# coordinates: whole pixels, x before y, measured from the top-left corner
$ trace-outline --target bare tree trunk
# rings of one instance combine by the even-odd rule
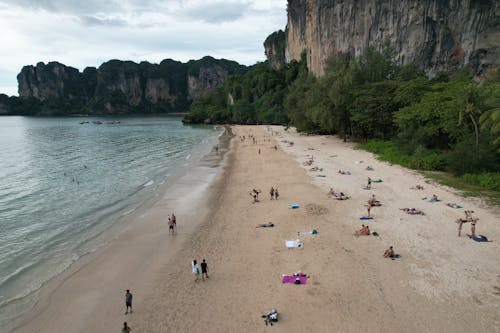
[[[469,116],[474,126],[476,142],[476,146],[480,145],[479,144],[479,132],[477,124],[474,118],[470,113]]]

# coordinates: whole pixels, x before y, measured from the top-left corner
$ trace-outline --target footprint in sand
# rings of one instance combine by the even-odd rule
[[[314,204],[307,204],[305,207],[308,214],[313,215],[322,215],[328,213],[328,209],[325,207],[320,205]]]

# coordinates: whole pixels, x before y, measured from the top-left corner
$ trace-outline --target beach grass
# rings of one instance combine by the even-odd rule
[[[443,185],[448,186],[461,191],[463,196],[473,197],[477,197],[485,199],[489,203],[493,205],[500,205],[500,192],[492,189],[485,188],[484,186],[473,184],[469,182],[463,178],[449,173],[436,171],[422,171],[422,173],[425,177],[430,179],[438,183]]]

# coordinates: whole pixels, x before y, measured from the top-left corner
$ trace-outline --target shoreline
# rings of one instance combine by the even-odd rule
[[[186,166],[168,177],[170,179],[159,184],[157,189],[148,196],[142,199],[140,205],[133,211],[118,215],[111,225],[94,239],[89,240],[87,244],[94,243],[97,247],[82,256],[62,272],[45,283],[35,294],[36,303],[34,307],[12,322],[9,332],[30,332],[35,328],[40,329],[50,321],[45,318],[66,310],[59,304],[53,305],[53,298],[57,298],[59,294],[68,294],[67,290],[60,291],[64,285],[70,284],[75,280],[81,279],[82,274],[87,279],[82,271],[86,271],[97,262],[108,260],[110,264],[114,264],[112,256],[122,257],[121,262],[127,262],[122,253],[128,246],[119,244],[124,240],[133,242],[135,238],[143,237],[149,233],[148,237],[154,237],[151,228],[159,228],[160,235],[168,231],[165,220],[168,213],[175,212],[178,217],[182,217],[183,212],[171,204],[179,198],[169,198],[169,194],[185,192],[185,182],[200,183],[189,190],[193,192],[192,196],[199,196],[204,193],[212,178],[217,176],[223,166],[230,139],[224,129],[210,141],[206,143],[206,147],[198,151],[186,162]],[[182,222],[181,226],[188,234],[199,221],[194,219],[189,223]],[[80,290],[71,296],[84,298],[84,292]],[[65,330],[78,332],[82,330],[76,328],[64,327]],[[214,144],[220,147],[218,155],[214,153]],[[54,331],[50,326],[50,322],[45,331]],[[179,243],[186,241],[179,234]],[[172,248],[173,252],[177,251],[178,243]],[[90,269],[92,275],[96,275],[100,273]],[[141,297],[134,297],[135,304]],[[146,233],[141,229],[147,225]],[[108,291],[100,290],[105,295]],[[145,277],[150,279],[154,274]],[[137,275],[136,272],[129,275]]]

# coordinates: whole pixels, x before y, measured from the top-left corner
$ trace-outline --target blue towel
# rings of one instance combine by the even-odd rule
[[[361,219],[359,220],[370,220],[374,218],[372,217],[368,217],[364,216],[359,218]]]
[[[295,209],[299,208],[299,205],[294,203],[289,205],[291,207],[289,208]]]

